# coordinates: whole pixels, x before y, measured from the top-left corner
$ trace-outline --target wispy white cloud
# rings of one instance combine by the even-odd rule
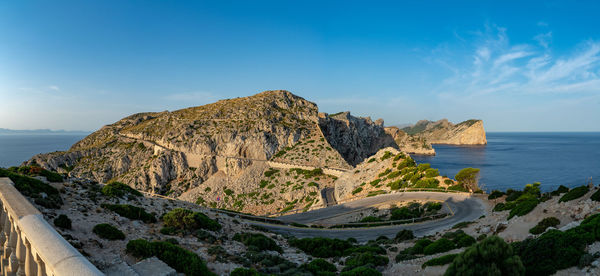
[[[60,88],[58,86],[54,85],[50,85],[49,87],[48,85],[48,89],[55,91],[60,91]]]
[[[469,66],[457,66],[448,61],[445,67],[460,68],[452,71],[453,75],[442,82],[439,88],[440,95],[459,95],[463,97],[468,96],[496,93],[529,95],[534,94],[573,94],[600,93],[600,42],[592,41],[582,42],[577,48],[566,54],[556,57],[549,48],[552,32],[543,33],[533,38],[538,43],[512,45],[507,34],[507,30],[503,28],[486,26],[487,31],[476,34],[481,38],[472,47],[473,64]],[[444,59],[439,57],[435,59]]]

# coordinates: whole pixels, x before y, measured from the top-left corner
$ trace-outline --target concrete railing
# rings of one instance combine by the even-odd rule
[[[77,275],[104,275],[59,234],[55,230],[43,217],[41,213],[17,190],[9,178],[0,178],[0,269],[1,275],[27,275],[48,276]]]

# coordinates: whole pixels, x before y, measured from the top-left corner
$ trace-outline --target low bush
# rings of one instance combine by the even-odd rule
[[[194,235],[199,241],[203,241],[211,244],[216,242],[217,240],[217,238],[215,236],[204,230],[197,230],[194,234]]]
[[[55,226],[65,229],[71,229],[72,227],[72,221],[66,215],[62,214],[61,214],[53,221]]]
[[[115,227],[109,224],[105,223],[101,224],[98,224],[93,227],[93,232],[101,238],[109,240],[121,240],[125,239],[125,234],[121,231]]]
[[[110,182],[101,189],[102,194],[106,195],[104,196],[115,197],[134,196],[142,196],[142,194],[138,191],[123,183],[115,181],[111,181],[113,182]]]
[[[391,152],[387,151],[386,151],[382,157],[381,156],[380,160],[383,161],[394,156]]]
[[[524,192],[516,190],[510,189],[509,188],[506,192],[507,197],[505,198],[506,202],[510,202],[515,200],[519,198],[523,193]]]
[[[203,213],[190,211],[190,210],[179,208],[177,208],[172,210],[163,216],[163,221],[165,226],[169,227],[173,227],[182,230],[190,230],[205,229],[209,230],[214,231],[221,229],[221,225],[216,221],[211,219]]]
[[[557,196],[561,194],[566,193],[569,191],[569,188],[565,186],[561,185],[558,188],[550,193],[553,196]]]
[[[560,224],[560,220],[554,217],[549,217],[542,219],[539,223],[528,231],[532,234],[533,234],[537,235],[543,233],[547,228],[551,227],[555,227]]]
[[[435,177],[439,176],[439,171],[438,169],[428,168],[427,170],[426,168],[425,175],[427,177]]]
[[[358,267],[369,266],[374,267],[387,265],[390,262],[387,256],[378,255],[371,252],[363,252],[361,253],[357,253],[352,255],[346,259],[345,264],[343,271],[349,271],[354,269]]]
[[[10,171],[6,169],[0,168],[0,177],[9,177],[14,184],[14,187],[22,194],[33,199],[35,203],[47,208],[57,209],[61,207],[63,203],[58,190],[50,185],[43,182],[37,179]]]
[[[428,266],[439,266],[448,264],[453,262],[453,260],[459,255],[457,254],[449,254],[447,255],[446,255],[431,259],[425,262],[422,266],[423,269]]]
[[[177,271],[186,275],[216,275],[208,270],[204,261],[196,254],[171,243],[165,242],[150,242],[140,239],[129,241],[126,247],[126,252],[138,258],[146,258],[155,256]]]
[[[362,187],[358,187],[352,191],[352,195],[354,195],[361,192],[363,189]]]
[[[490,200],[498,198],[504,196],[504,193],[498,190],[494,190],[489,194],[488,199]]]
[[[397,220],[410,219],[419,217],[423,215],[423,211],[420,207],[420,205],[414,205],[416,206],[412,206],[397,208],[395,208],[391,210],[391,215],[390,219],[393,220]]]
[[[534,199],[528,199],[520,202],[513,208],[511,210],[509,214],[508,219],[509,219],[515,216],[523,216],[527,214],[533,210],[537,206],[539,202],[538,199],[532,198]]]
[[[364,223],[367,222],[379,222],[384,221],[381,218],[372,216],[368,216],[363,218],[359,221]]]
[[[153,223],[157,221],[154,215],[146,212],[143,208],[127,204],[101,204],[101,207],[112,211],[124,217],[135,220],[140,220],[147,223]]]
[[[594,201],[600,201],[600,190],[599,190],[595,192],[594,192],[590,198]]]
[[[260,276],[265,274],[260,273],[254,269],[253,268],[249,268],[239,267],[235,269],[230,273],[230,276]]]
[[[238,241],[242,243],[247,246],[249,250],[258,252],[266,250],[276,251],[280,253],[284,253],[282,249],[273,239],[269,238],[262,234],[258,233],[236,233],[233,238],[233,240]]]
[[[455,243],[450,240],[445,238],[441,238],[426,246],[423,250],[423,254],[428,255],[429,255],[446,252],[455,248]]]
[[[344,256],[345,251],[353,246],[350,242],[345,240],[324,238],[320,237],[314,238],[307,238],[297,239],[293,238],[289,240],[289,244],[300,249],[306,253],[315,257],[324,258],[339,256]]]
[[[395,241],[398,242],[414,239],[415,237],[412,231],[411,230],[403,229],[398,232],[395,237]]]
[[[358,267],[348,271],[344,271],[340,273],[340,276],[378,276],[382,275],[380,272],[372,268],[363,266],[364,267]]]
[[[589,190],[588,186],[583,185],[572,189],[562,196],[559,200],[559,202],[565,202],[573,200],[579,198],[583,196],[589,192]]]
[[[451,275],[525,275],[525,268],[519,257],[515,255],[512,248],[500,238],[496,236],[492,236],[479,243],[470,247],[455,257],[445,273],[446,276]]]
[[[336,275],[337,270],[336,266],[323,259],[315,259],[308,263],[304,264],[300,267],[303,269],[310,272],[314,275],[321,276],[332,276]]]

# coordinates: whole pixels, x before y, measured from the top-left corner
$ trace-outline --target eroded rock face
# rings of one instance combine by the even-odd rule
[[[329,115],[321,113],[319,117],[319,125],[324,135],[331,146],[338,151],[347,162],[353,166],[361,162],[366,158],[376,153],[379,149],[387,147],[398,147],[391,136],[386,132],[383,126],[383,120],[379,119],[374,122],[368,117],[364,118],[351,116],[349,112],[343,112]]]
[[[424,138],[416,136],[410,135],[396,127],[386,127],[385,132],[389,134],[393,139],[401,150],[408,153],[412,154],[425,155],[435,155],[435,151],[429,142]]]
[[[418,122],[414,126],[403,128],[402,130],[409,134],[417,136],[425,139],[432,144],[470,145],[483,145],[487,144],[486,134],[483,125],[483,121],[479,120],[468,120],[455,125],[445,119],[435,122],[423,120]]]

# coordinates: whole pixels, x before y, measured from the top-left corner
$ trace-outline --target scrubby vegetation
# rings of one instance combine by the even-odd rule
[[[522,216],[527,214],[533,210],[537,206],[540,201],[541,193],[539,187],[541,183],[537,182],[535,183],[526,185],[523,191],[517,191],[510,189],[507,190],[506,195],[506,203],[499,203],[494,207],[493,211],[499,211],[510,210],[508,218],[509,219],[515,216]]]
[[[154,215],[146,212],[143,208],[127,204],[101,204],[101,207],[112,211],[124,217],[135,220],[140,220],[146,223],[153,223],[157,221]]]
[[[110,182],[102,188],[101,192],[106,196],[113,197],[120,197],[129,196],[127,197],[134,196],[132,197],[138,196],[142,196],[142,194],[138,191],[123,183],[117,181],[113,181],[111,182]]]
[[[554,217],[549,217],[542,219],[538,224],[529,230],[530,233],[535,235],[543,233],[547,228],[551,227],[555,227],[559,225],[560,224],[560,220]]]
[[[233,240],[238,241],[242,243],[248,247],[248,250],[260,252],[265,250],[276,251],[280,253],[284,253],[283,252],[282,248],[273,240],[260,233],[236,233],[233,238]]]
[[[431,259],[425,262],[422,266],[422,268],[424,268],[428,266],[439,266],[448,264],[453,262],[453,260],[459,255],[457,254],[450,254],[446,255]]]
[[[97,224],[93,229],[93,233],[104,239],[111,240],[121,240],[125,239],[125,234],[121,231],[115,227],[109,224],[105,223],[101,224]]]
[[[155,256],[177,271],[186,275],[216,275],[208,270],[204,261],[196,254],[171,243],[167,242],[150,242],[140,239],[129,241],[126,247],[127,253],[139,258],[146,258]]]
[[[400,252],[396,257],[396,262],[407,260],[414,259],[422,255],[429,255],[446,252],[456,248],[466,247],[476,243],[476,240],[472,237],[468,235],[461,230],[456,230],[458,231],[445,233],[440,239],[434,241],[427,239],[420,239],[411,247],[407,248]]]
[[[514,254],[513,249],[500,238],[496,236],[492,236],[485,239],[481,242],[470,247],[455,257],[450,265],[444,275],[525,275],[525,268],[519,257]]]
[[[57,189],[37,179],[14,172],[6,169],[0,168],[0,177],[9,177],[14,184],[15,188],[22,194],[33,199],[35,203],[47,208],[57,209],[62,206],[63,202]]]
[[[69,218],[69,217],[63,214],[61,214],[55,219],[54,219],[53,223],[58,227],[65,229],[71,229],[72,227],[72,222]]]
[[[559,200],[559,202],[565,202],[573,200],[579,198],[583,196],[589,192],[589,187],[584,185],[585,186],[580,186],[572,189],[562,196]]]
[[[192,231],[200,229],[205,229],[209,230],[214,231],[221,229],[221,225],[216,221],[211,219],[203,213],[190,211],[190,210],[180,208],[176,208],[164,215],[162,219],[166,227],[171,227],[175,228],[179,230]]]
[[[326,258],[340,256],[345,256],[345,251],[352,247],[352,243],[345,240],[324,238],[318,237],[316,238],[305,238],[299,239],[293,238],[289,240],[289,244],[300,249],[306,253],[315,257],[322,258]]]
[[[415,237],[412,231],[411,230],[403,229],[397,233],[394,240],[397,242],[399,242],[414,239]]]

